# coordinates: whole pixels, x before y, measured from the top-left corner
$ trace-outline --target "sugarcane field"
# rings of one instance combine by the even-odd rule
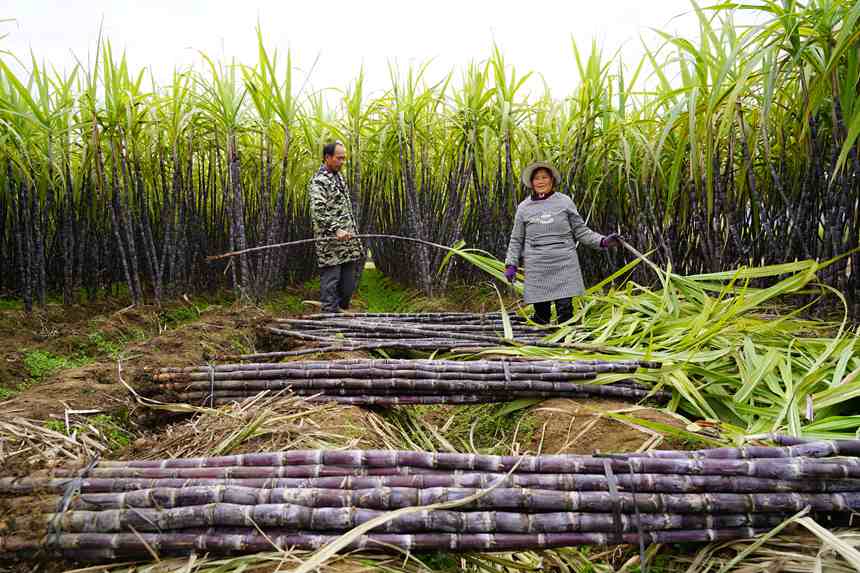
[[[860,571],[860,43],[860,2],[848,0],[756,0],[707,4],[696,0],[569,2],[314,3],[12,0],[0,9],[0,573],[528,573],[838,573]]]

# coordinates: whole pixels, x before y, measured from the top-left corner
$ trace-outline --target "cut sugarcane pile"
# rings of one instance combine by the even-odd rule
[[[611,362],[594,360],[578,361],[488,361],[361,359],[345,359],[325,361],[298,361],[279,363],[232,364],[179,368],[163,368],[144,374],[140,392],[163,400],[216,405],[242,400],[265,392],[289,392],[316,401],[330,401],[356,405],[466,404],[498,402],[521,398],[599,397],[635,401],[651,398],[666,401],[671,397],[669,393],[654,390],[630,380],[606,384],[588,383],[603,373],[634,373],[640,368],[660,368],[658,363],[635,360]]]
[[[312,314],[302,318],[277,319],[263,327],[269,337],[314,344],[318,347],[261,354],[244,355],[238,358],[254,360],[265,357],[298,355],[326,351],[351,351],[381,349],[393,349],[425,351],[458,349],[471,350],[489,347],[514,344],[549,347],[560,345],[542,340],[552,331],[536,326],[530,326],[524,318],[515,315],[509,316],[513,339],[506,338],[503,318],[500,313],[479,314],[475,313],[429,313],[407,314],[385,313]]]
[[[0,478],[0,507],[5,509],[0,528],[0,558],[22,558],[44,549],[78,560],[99,561],[158,555],[186,555],[194,551],[244,553],[271,550],[272,546],[316,549],[354,527],[396,509],[456,501],[465,503],[436,510],[420,509],[400,513],[350,542],[347,549],[501,551],[593,544],[703,542],[747,538],[781,523],[786,517],[807,508],[820,520],[839,521],[860,508],[860,441],[832,441],[773,447],[724,448],[692,452],[668,451],[600,456],[553,455],[533,456],[496,456],[408,451],[315,450],[146,461],[99,462],[83,470],[66,468],[17,478]]]

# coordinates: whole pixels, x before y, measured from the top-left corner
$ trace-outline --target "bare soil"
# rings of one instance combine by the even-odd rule
[[[539,429],[534,433],[531,445],[531,450],[549,454],[567,453],[572,454],[617,453],[636,451],[654,436],[653,432],[643,428],[638,428],[607,417],[605,413],[612,412],[622,413],[634,417],[663,423],[682,429],[685,425],[676,418],[654,408],[632,405],[626,402],[598,399],[552,399],[540,403],[531,408],[530,413],[536,420]]]
[[[146,339],[127,344],[119,357],[102,356],[86,366],[63,369],[41,381],[34,383],[3,404],[3,409],[30,418],[44,420],[62,417],[67,409],[98,409],[110,412],[131,405],[128,392],[119,380],[118,358],[122,358],[122,370],[124,378],[136,370],[163,365],[187,366],[202,363],[208,354],[236,352],[236,343],[244,339],[253,340],[248,333],[257,320],[264,318],[264,313],[253,308],[216,307],[205,311],[193,322],[173,327]],[[14,329],[8,317],[0,318],[5,331],[0,348],[5,368],[5,387],[15,387],[28,379],[28,373],[24,363],[25,351],[40,350],[63,356],[73,356],[82,338],[92,331],[92,319],[72,314],[68,323],[61,325],[63,334],[45,337],[33,327],[33,317],[25,319],[20,328]],[[152,330],[157,309],[145,308],[133,312],[129,311],[109,314],[100,321],[97,331],[104,337],[133,328]]]

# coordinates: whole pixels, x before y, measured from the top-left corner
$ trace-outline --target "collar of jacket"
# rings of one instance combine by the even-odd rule
[[[531,197],[532,201],[540,201],[545,200],[552,196],[555,192],[554,190],[541,197],[540,198],[536,192],[532,192]]]
[[[326,163],[322,163],[318,171],[319,174],[322,174],[331,177],[336,175],[338,174],[331,170],[324,164]]]

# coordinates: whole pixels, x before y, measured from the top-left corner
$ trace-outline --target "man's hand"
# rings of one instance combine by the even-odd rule
[[[338,241],[344,241],[348,240],[352,238],[352,234],[351,233],[347,231],[342,229],[338,229],[336,232],[335,236]]]
[[[600,246],[605,249],[617,247],[621,245],[622,238],[618,233],[613,233],[601,239]]]
[[[516,275],[517,271],[517,266],[513,265],[507,265],[504,273],[507,280],[513,285]]]

